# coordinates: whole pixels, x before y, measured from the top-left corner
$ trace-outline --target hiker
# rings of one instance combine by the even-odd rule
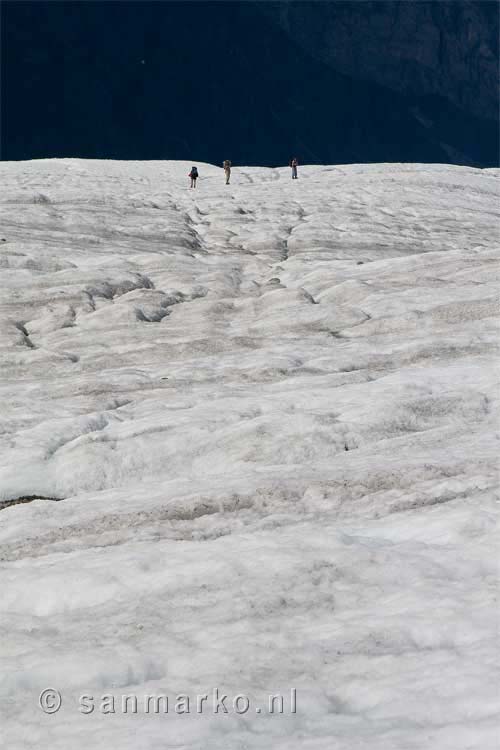
[[[192,166],[191,170],[188,176],[190,177],[191,181],[190,188],[196,188],[196,183],[198,176],[199,176],[198,171],[196,166]]]
[[[292,170],[292,179],[296,179],[298,178],[297,169],[298,165],[298,161],[296,157],[294,157],[290,160],[289,165]]]
[[[228,185],[230,184],[231,166],[231,161],[226,159],[223,163],[224,173],[225,171],[226,183],[224,184]]]

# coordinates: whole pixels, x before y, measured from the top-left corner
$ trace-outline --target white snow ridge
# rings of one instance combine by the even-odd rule
[[[235,168],[226,187],[222,169],[201,164],[197,190],[188,189],[190,163],[86,161],[67,159],[1,164],[0,295],[1,428],[0,507],[2,659],[1,730],[5,747],[68,750],[488,750],[498,746],[497,582],[498,346],[498,171],[438,165],[384,165],[300,168],[297,182],[287,169]],[[169,697],[168,710],[146,710],[145,696]],[[217,707],[214,690],[228,698]]]

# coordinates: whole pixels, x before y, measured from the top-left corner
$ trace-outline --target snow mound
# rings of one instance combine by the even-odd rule
[[[1,366],[0,481],[3,648],[1,726],[8,748],[141,748],[317,750],[486,749],[496,746],[498,704],[494,598],[497,586],[498,382],[498,171],[436,165],[391,164],[301,168],[293,183],[288,169],[235,168],[226,187],[222,169],[202,163],[196,191],[188,188],[189,163],[63,160],[1,164],[0,233],[0,362]],[[153,715],[140,709],[143,695],[211,695],[213,690],[249,698],[250,710],[215,713],[210,702],[204,710]],[[44,713],[38,694],[49,687],[62,693],[60,711]],[[259,710],[277,693],[286,697],[284,713]],[[136,695],[140,708],[134,713],[121,711],[121,695]],[[114,713],[100,711],[101,696],[111,694],[117,702]],[[81,696],[93,695],[95,711],[81,711]]]

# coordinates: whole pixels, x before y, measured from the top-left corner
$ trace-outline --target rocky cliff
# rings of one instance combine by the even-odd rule
[[[498,115],[498,53],[499,7],[497,2],[464,1],[460,2],[403,2],[395,0],[380,0],[361,2],[262,2],[261,9],[307,52],[333,68],[357,79],[371,80],[397,91],[418,96],[439,95],[465,111],[485,119],[496,119]]]
[[[465,2],[354,2],[350,3],[174,2],[53,3],[42,0],[35,2],[1,2],[1,41],[2,97],[1,158],[5,160],[61,156],[126,159],[188,159],[218,163],[226,157],[239,164],[280,165],[296,153],[301,163],[402,162],[447,162],[484,166],[498,164],[496,5]]]

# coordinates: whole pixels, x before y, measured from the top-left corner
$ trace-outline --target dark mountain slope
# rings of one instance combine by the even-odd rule
[[[260,3],[259,8],[313,57],[354,78],[372,80],[397,91],[420,96],[440,95],[465,111],[482,118],[498,119],[499,94],[498,83],[499,3],[495,0],[421,0],[417,2],[394,0],[365,0],[361,2],[338,1],[322,3],[282,0],[278,2]]]
[[[453,162],[492,165],[498,162],[497,124],[488,109],[485,116],[458,106],[455,98],[429,88],[391,86],[337,69],[331,59],[321,59],[291,33],[263,11],[261,3],[203,2],[81,2],[3,2],[2,7],[2,159],[16,159],[60,156],[131,159],[189,159],[219,162],[228,156],[235,163],[270,165],[284,163],[295,152],[302,162],[331,163],[379,161]],[[302,9],[304,24],[314,5],[329,11],[330,3],[312,3]]]

